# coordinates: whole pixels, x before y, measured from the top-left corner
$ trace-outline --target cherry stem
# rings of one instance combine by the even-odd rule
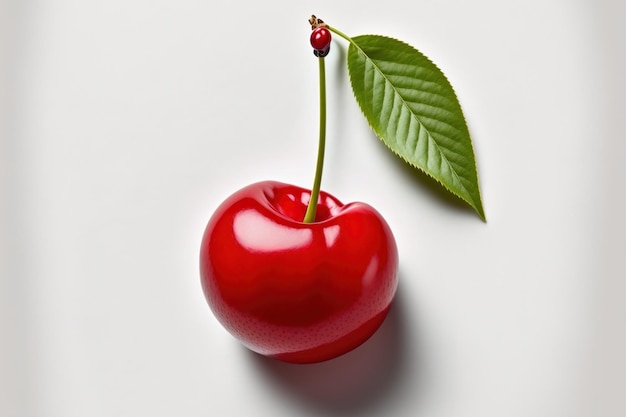
[[[327,29],[343,38],[347,41],[352,44],[354,44],[354,42],[351,37],[350,37],[344,33],[337,29],[328,25],[326,25],[326,27]]]
[[[319,128],[319,134],[318,151],[315,176],[310,198],[304,219],[304,223],[311,223],[315,221],[320,190],[324,159],[326,136],[326,97],[325,62],[324,57],[319,57],[319,91],[320,97]]]

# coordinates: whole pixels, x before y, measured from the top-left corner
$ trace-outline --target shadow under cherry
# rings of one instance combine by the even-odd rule
[[[292,364],[265,357],[247,350],[251,363],[278,394],[297,405],[317,414],[330,414],[340,416],[362,415],[380,408],[397,394],[405,390],[403,386],[410,383],[409,373],[414,371],[413,361],[414,355],[410,352],[405,307],[402,293],[399,289],[387,317],[375,334],[363,344],[352,351],[332,360],[314,364]]]

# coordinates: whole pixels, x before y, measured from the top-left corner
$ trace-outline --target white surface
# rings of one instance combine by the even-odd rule
[[[553,417],[626,415],[624,378],[626,269],[625,132],[621,119],[626,108],[624,2],[607,0],[461,1],[319,1],[312,4],[282,0],[250,2],[135,0],[83,1],[61,0],[5,0],[0,8],[1,85],[2,247],[0,293],[0,416],[304,416]],[[344,201],[365,200],[379,209],[394,230],[401,255],[400,293],[391,316],[370,342],[340,359],[313,366],[285,365],[251,355],[220,327],[205,304],[199,284],[197,261],[201,233],[211,213],[226,196],[247,183],[269,178],[309,187],[313,173],[317,134],[317,66],[308,45],[307,19],[312,12],[351,35],[374,33],[397,37],[417,47],[444,69],[459,95],[473,136],[488,223],[438,193],[387,154],[369,130],[352,97],[344,65],[345,43],[335,41],[328,63],[330,113],[327,158],[323,187]]]

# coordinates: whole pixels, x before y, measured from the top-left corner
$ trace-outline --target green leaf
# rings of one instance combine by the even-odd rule
[[[451,192],[467,202],[484,221],[485,216],[481,200],[475,159],[469,131],[459,103],[453,88],[441,70],[420,52],[408,44],[392,38],[375,35],[364,35],[351,38],[348,54],[348,66],[353,92],[362,111],[374,131],[392,151],[413,166],[418,168],[435,179]]]

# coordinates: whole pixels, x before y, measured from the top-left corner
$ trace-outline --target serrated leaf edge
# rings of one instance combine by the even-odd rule
[[[445,189],[453,195],[469,204],[477,213],[482,220],[486,222],[486,218],[482,204],[482,198],[478,176],[477,164],[473,144],[470,138],[470,146],[474,157],[473,163],[473,167],[477,175],[477,182],[478,202],[470,201],[474,199],[467,199],[452,189],[441,180],[422,168],[413,163],[389,146],[381,134],[374,127],[365,113],[358,98],[351,81],[351,86],[354,97],[358,104],[360,109],[370,128],[387,148],[406,163],[412,167],[417,169],[440,184]],[[458,97],[452,85],[444,73],[431,59],[411,45],[396,38],[382,35],[365,34],[357,36],[369,36],[390,39],[409,47],[423,55],[433,66],[439,70],[446,80],[455,98],[458,103]],[[355,47],[361,55],[362,54],[391,86],[396,94],[403,102],[406,107],[410,108],[402,96],[375,63],[352,38],[348,48]],[[438,143],[433,137],[429,130],[424,127],[427,133],[448,165],[450,167],[450,163],[441,150]],[[467,188],[461,182],[455,169],[451,169],[454,175],[459,181],[466,192]],[[463,112],[461,110],[461,115],[466,126],[467,126],[467,121]],[[421,126],[424,126],[422,122],[418,120]],[[348,62],[349,50],[346,59]],[[350,67],[348,64],[348,70],[350,74]],[[467,195],[472,195],[468,191]]]

